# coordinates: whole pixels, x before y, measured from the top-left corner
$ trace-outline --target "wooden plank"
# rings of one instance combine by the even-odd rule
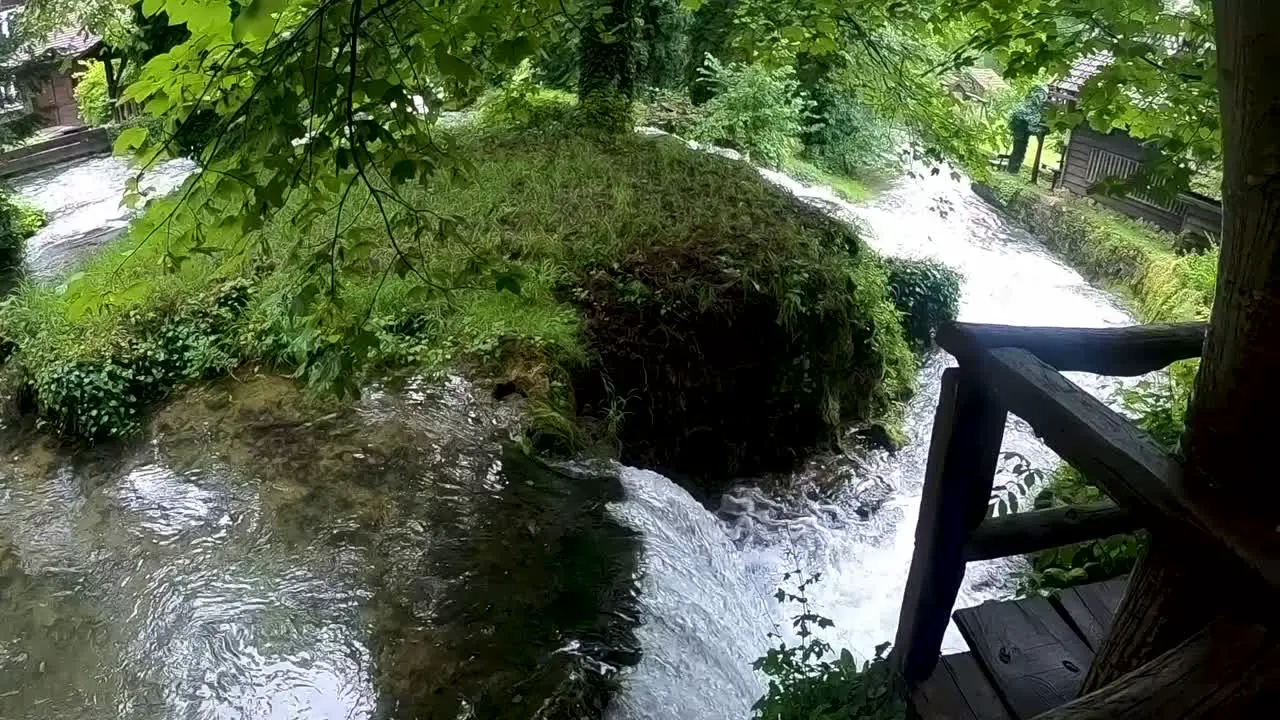
[[[1280,534],[1273,525],[1252,516],[1250,509],[1215,488],[1186,486],[1179,464],[1140,429],[1024,349],[996,348],[979,353],[972,364],[992,386],[1003,404],[1012,412],[1026,420],[1047,445],[1075,467],[1119,504],[1139,515],[1148,527],[1160,524],[1170,525],[1173,532],[1197,531],[1213,542],[1205,544],[1207,554],[1224,547],[1274,587],[1280,587]]]
[[[1046,599],[1037,597],[1019,601],[992,602],[955,612],[956,623],[981,665],[991,678],[996,689],[1015,718],[1030,718],[1070,701],[1077,695],[1092,657],[1090,649]]]
[[[912,695],[912,703],[916,716],[924,720],[1011,720],[1011,716],[988,679],[970,652],[943,656],[931,677],[919,686]]]
[[[1138,530],[1142,527],[1138,516],[1108,501],[1084,506],[1068,506],[1006,515],[987,519],[972,532],[965,549],[965,558],[968,562],[1020,555]]]
[[[1280,680],[1280,631],[1231,618],[1219,618],[1181,644],[1142,667],[1093,692],[1040,716],[1039,720],[1194,720],[1213,718],[1259,718],[1276,716],[1274,704]]]
[[[1127,586],[1128,578],[1118,578],[1113,580],[1065,589],[1054,595],[1050,600],[1095,653],[1100,649],[1109,631]]]
[[[1016,347],[1026,350],[1059,371],[1080,371],[1106,375],[1139,376],[1167,366],[1175,361],[1200,357],[1207,332],[1206,323],[1153,324],[1113,328],[1077,328],[1031,327],[964,323],[948,323],[937,330],[937,343],[963,362],[988,349],[999,347]]]
[[[938,408],[935,418],[918,522],[916,528],[914,553],[904,595],[892,660],[909,688],[931,676],[940,654],[941,644],[964,573],[964,548],[970,531],[979,525],[986,514],[1007,414],[972,373],[957,367],[944,371]]]

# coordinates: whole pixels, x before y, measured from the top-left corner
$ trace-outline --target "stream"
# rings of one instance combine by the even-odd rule
[[[226,381],[182,396],[159,410],[145,437],[126,445],[73,453],[39,437],[4,437],[0,467],[0,717],[18,719],[409,718],[550,718],[591,716],[606,706],[610,719],[746,718],[765,685],[750,667],[795,612],[772,599],[786,571],[823,575],[808,591],[814,611],[835,621],[824,639],[864,657],[893,636],[910,560],[933,413],[948,355],[936,350],[922,362],[918,392],[905,412],[909,443],[896,454],[815,457],[789,484],[802,490],[773,498],[745,480],[710,511],[673,482],[652,472],[600,463],[548,468],[506,452],[519,411],[455,377],[442,384],[371,388],[355,406],[327,408],[281,380]],[[942,176],[905,176],[869,206],[851,206],[822,189],[766,174],[802,198],[865,228],[868,242],[885,254],[937,258],[965,275],[961,320],[1031,325],[1102,326],[1132,323],[1129,314],[958,182]],[[50,211],[52,223],[29,244],[28,269],[35,278],[52,277],[128,223],[116,202],[129,169],[113,158],[96,158],[17,179],[15,189]],[[971,564],[958,602],[963,606],[1009,595],[1014,560]],[[1011,418],[1003,445],[1046,468],[1055,460],[1022,422]],[[179,162],[160,169],[147,184],[164,193],[193,169]],[[1114,381],[1076,374],[1071,378],[1104,399],[1115,390]],[[947,649],[963,648],[952,630]],[[817,487],[842,487],[833,497]]]

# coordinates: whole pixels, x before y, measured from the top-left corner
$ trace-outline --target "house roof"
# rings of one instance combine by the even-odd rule
[[[39,55],[49,51],[55,51],[59,56],[68,57],[77,57],[92,49],[100,42],[99,38],[81,29],[65,29],[55,34],[44,43],[37,46],[32,50],[32,55]]]
[[[66,29],[56,33],[44,41],[23,46],[3,60],[3,67],[14,68],[35,60],[45,60],[50,56],[58,60],[87,57],[101,45],[101,39],[85,31],[77,29]]]
[[[1106,67],[1112,61],[1113,57],[1109,52],[1100,52],[1080,59],[1071,68],[1066,75],[1050,86],[1050,95],[1052,99],[1065,102],[1073,101],[1079,97],[1080,90],[1086,82]]]
[[[962,70],[958,73],[949,85],[951,92],[969,99],[986,99],[1010,87],[998,73],[989,69],[977,67],[970,67]]]

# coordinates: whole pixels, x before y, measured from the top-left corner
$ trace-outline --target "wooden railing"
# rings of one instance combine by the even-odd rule
[[[1134,425],[1062,375],[1060,371],[1082,371],[1106,375],[1137,376],[1201,354],[1206,328],[1199,323],[1107,329],[1024,328],[954,323],[941,329],[937,342],[957,358],[960,366],[946,370],[933,431],[913,556],[892,659],[909,688],[924,682],[933,672],[967,562],[1028,553],[1142,528],[1199,535],[1207,551],[1249,569],[1273,588],[1280,587],[1280,531],[1243,519],[1230,500],[1205,489],[1192,490],[1183,484],[1180,463]],[[1115,502],[1045,510],[988,518],[987,513],[1007,413],[1022,417],[1047,444]]]

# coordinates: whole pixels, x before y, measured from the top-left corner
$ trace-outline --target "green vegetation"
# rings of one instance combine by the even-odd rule
[[[783,582],[794,582],[793,588],[779,588],[774,597],[780,602],[794,605],[798,612],[790,618],[799,644],[788,644],[779,630],[770,636],[779,643],[754,663],[754,667],[769,679],[768,691],[753,705],[754,717],[760,720],[906,720],[907,702],[900,682],[886,659],[889,643],[878,646],[873,660],[859,663],[846,648],[836,654],[831,646],[820,638],[821,630],[834,626],[832,621],[813,612],[805,591],[821,579],[820,575],[805,576],[799,569],[784,574]]]
[[[921,347],[929,346],[932,342],[934,333],[941,324],[955,320],[958,314],[961,291],[962,277],[957,271],[937,261],[891,258],[885,261],[888,271],[890,294],[895,304],[901,312],[908,337],[912,342]]]
[[[85,123],[92,126],[101,126],[109,124],[112,120],[112,107],[108,92],[105,66],[101,61],[93,60],[87,62],[85,69],[77,75],[74,93],[77,104],[79,117]]]
[[[785,159],[798,153],[809,103],[800,92],[791,67],[766,68],[760,65],[737,63],[724,64],[709,55],[703,71],[707,85],[715,94],[699,110],[699,117],[690,130],[691,138],[742,151],[748,158],[771,167],[780,167]]]
[[[126,235],[95,258],[65,288],[26,284],[0,315],[0,330],[16,347],[9,374],[33,394],[39,416],[53,430],[96,440],[130,434],[147,405],[178,385],[250,363],[298,372],[314,386],[347,385],[390,370],[441,372],[462,365],[514,383],[536,401],[542,431],[563,442],[582,443],[578,413],[617,435],[628,455],[658,466],[716,475],[792,460],[800,449],[822,442],[842,420],[868,420],[890,414],[913,383],[914,363],[888,292],[885,269],[845,226],[821,217],[767,184],[747,165],[697,153],[672,140],[631,137],[590,138],[568,132],[518,132],[505,123],[501,130],[464,130],[449,137],[468,171],[443,177],[434,190],[434,208],[462,224],[458,232],[419,258],[416,271],[397,273],[396,250],[379,231],[376,204],[354,191],[341,221],[364,270],[339,287],[322,325],[308,318],[293,289],[306,280],[287,255],[301,245],[323,253],[333,242],[329,231],[301,238],[287,220],[266,226],[267,241],[228,258],[191,257],[166,272],[166,236],[153,230],[197,219],[176,197],[153,204]]]
[[[3,189],[0,193],[0,272],[7,272],[17,267],[22,260],[26,245],[26,240],[40,230],[47,222],[46,214],[39,208]]]

